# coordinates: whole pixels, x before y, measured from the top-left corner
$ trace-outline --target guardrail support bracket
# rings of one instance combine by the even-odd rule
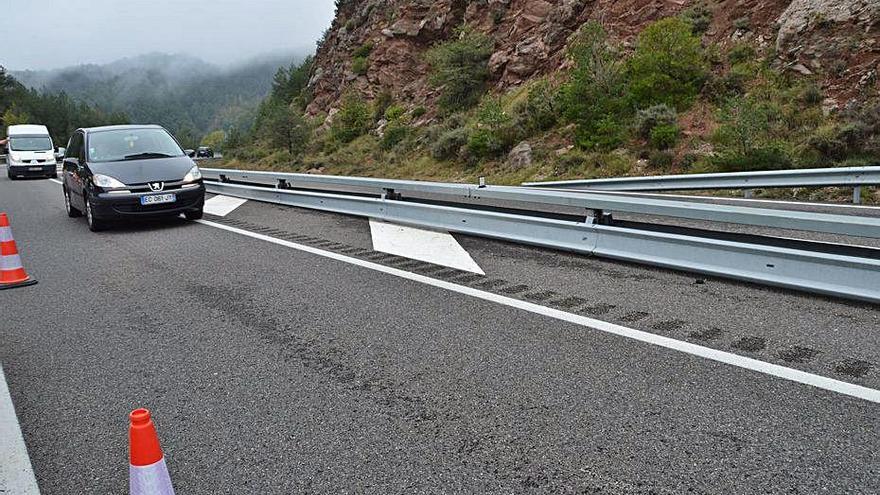
[[[290,185],[286,179],[278,179],[278,181],[276,185],[276,189],[290,189]]]
[[[853,189],[853,203],[856,204],[861,204],[861,194],[862,190],[861,186],[855,186]]]

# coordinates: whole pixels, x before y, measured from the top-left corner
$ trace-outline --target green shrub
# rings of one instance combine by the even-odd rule
[[[651,152],[648,159],[648,165],[653,168],[658,169],[670,169],[674,162],[674,155],[667,151],[656,150]]]
[[[366,43],[355,50],[352,54],[352,58],[367,58],[371,53],[374,47],[372,43]]]
[[[746,16],[735,19],[732,23],[737,30],[746,31],[750,30],[751,24],[751,19],[747,16]]]
[[[392,149],[404,140],[410,135],[411,129],[408,125],[402,122],[396,120],[390,122],[385,128],[380,144],[381,148],[386,151]]]
[[[732,47],[728,52],[727,57],[730,64],[734,65],[752,61],[756,58],[757,54],[754,47],[750,44],[746,43],[741,43]]]
[[[370,108],[360,97],[353,93],[350,93],[343,98],[343,102],[339,112],[335,116],[331,125],[331,133],[334,140],[343,143],[348,143],[360,136],[368,132],[372,121]]]
[[[635,121],[635,126],[638,136],[644,139],[651,139],[652,133],[655,127],[662,125],[671,126],[675,126],[678,119],[676,111],[672,108],[664,104],[660,104],[638,111]]]
[[[650,133],[650,142],[653,147],[658,150],[666,150],[675,147],[678,142],[680,134],[680,130],[678,126],[674,124],[660,124],[653,128]]]
[[[376,97],[373,102],[373,118],[374,122],[377,122],[385,117],[385,114],[388,108],[394,103],[393,96],[389,90],[382,90]]]
[[[705,57],[700,38],[692,33],[691,24],[679,18],[667,18],[656,22],[647,27],[639,36],[637,47],[632,57],[627,63],[627,73],[630,80],[630,92],[635,107],[643,108],[662,103],[678,109],[686,109],[698,94],[708,73]]]
[[[466,128],[460,127],[448,130],[440,134],[436,140],[431,146],[431,154],[434,159],[439,160],[447,160],[455,158],[459,156],[463,147],[467,145],[469,140],[469,133]]]
[[[480,159],[498,156],[508,151],[515,143],[519,136],[518,130],[511,115],[505,111],[500,98],[490,97],[485,99],[477,111],[475,119],[475,124],[470,134],[467,147],[470,154],[475,157]]]
[[[712,13],[704,3],[699,4],[689,8],[681,13],[681,17],[691,25],[693,34],[701,35],[707,31],[711,24],[712,18]]]
[[[488,61],[492,53],[493,45],[490,39],[482,33],[467,29],[463,29],[458,37],[435,46],[428,51],[427,59],[431,67],[430,82],[442,92],[439,101],[440,106],[447,111],[452,111],[470,108],[479,102],[480,98],[485,91],[489,76]]]
[[[516,125],[528,135],[545,131],[553,127],[558,121],[558,111],[555,92],[547,80],[541,80],[529,88],[527,99],[515,108],[515,115]]]
[[[369,67],[369,62],[367,58],[363,57],[355,57],[352,61],[352,72],[357,75],[361,76],[365,75],[368,71]]]
[[[601,25],[594,21],[590,21],[576,34],[569,53],[574,65],[569,82],[562,87],[559,95],[562,113],[567,120],[576,124],[576,142],[581,148],[588,149],[611,148],[619,145],[625,138],[625,126],[632,114],[627,101],[626,82],[620,56],[616,48],[609,44],[607,36]]]
[[[793,163],[787,151],[780,144],[770,145],[750,149],[745,154],[727,153],[723,153],[715,157],[713,157],[711,161],[716,170],[723,172],[756,171],[761,170],[787,169],[792,167]]]
[[[817,84],[813,83],[808,83],[801,88],[798,95],[798,99],[805,105],[812,106],[820,105],[823,99],[823,93]]]
[[[417,106],[419,107],[415,107],[412,111],[411,114],[414,119],[417,119],[423,116],[427,113],[427,109],[423,106]]]
[[[388,106],[384,113],[384,118],[390,122],[400,120],[404,115],[407,109],[398,104],[393,104]]]

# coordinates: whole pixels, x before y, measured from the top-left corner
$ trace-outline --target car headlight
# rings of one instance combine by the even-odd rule
[[[20,165],[21,163],[16,156],[10,154],[10,155],[7,156],[8,164],[11,165]]]
[[[104,188],[123,188],[127,186],[116,179],[112,177],[100,174],[95,174],[92,176],[92,180],[95,185]]]
[[[202,179],[202,175],[198,167],[199,166],[193,166],[185,176],[183,179],[184,182],[194,182]]]

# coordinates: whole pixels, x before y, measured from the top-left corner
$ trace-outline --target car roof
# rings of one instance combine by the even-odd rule
[[[18,136],[31,135],[29,136],[37,135],[44,136],[49,134],[47,127],[45,125],[24,124],[12,125],[7,128],[7,136]]]
[[[163,127],[158,125],[152,124],[137,124],[131,125],[117,125],[83,128],[79,129],[86,133],[90,133],[107,131],[116,130],[124,130],[147,129],[164,129]]]

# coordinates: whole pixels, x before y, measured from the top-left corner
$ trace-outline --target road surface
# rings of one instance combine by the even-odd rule
[[[880,403],[845,393],[849,384],[873,397],[880,388],[880,309],[868,305],[457,235],[453,237],[485,274],[481,275],[375,252],[369,220],[247,201],[223,218],[206,216],[206,222],[149,222],[93,235],[82,220],[66,218],[59,184],[46,180],[10,181],[0,176],[0,211],[7,211],[27,271],[40,282],[37,286],[0,292],[0,358],[37,482],[43,494],[124,493],[127,485],[127,413],[138,406],[152,409],[177,493],[636,493],[880,493]],[[736,358],[731,365],[693,353],[700,348]],[[831,380],[832,386],[818,388],[800,382],[799,375]],[[788,371],[780,376],[754,369],[752,361]],[[615,335],[609,328],[636,332]]]

